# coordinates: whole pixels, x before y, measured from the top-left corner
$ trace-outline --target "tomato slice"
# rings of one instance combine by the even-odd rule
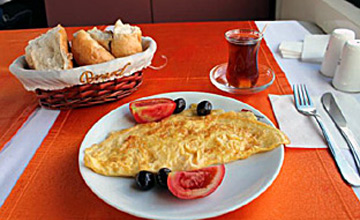
[[[176,107],[176,103],[172,100],[167,98],[152,98],[154,99],[141,100],[132,102],[129,106],[130,110],[136,121],[136,122],[141,123],[155,122],[163,119],[170,116],[174,111]]]
[[[168,177],[167,183],[170,191],[173,195],[181,199],[192,199],[201,198],[209,195],[217,189],[221,183],[224,177],[225,173],[225,167],[223,164],[219,165],[196,170],[189,171],[185,171],[171,172]]]

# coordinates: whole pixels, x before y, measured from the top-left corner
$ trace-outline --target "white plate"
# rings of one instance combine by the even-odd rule
[[[256,198],[268,188],[277,176],[283,163],[284,151],[283,145],[269,152],[254,155],[244,160],[236,161],[226,165],[226,171],[224,180],[218,189],[213,193],[207,197],[194,200],[184,200],[178,199],[173,196],[165,189],[156,188],[145,192],[135,189],[133,178],[108,177],[97,174],[85,167],[83,162],[84,150],[93,144],[98,143],[105,139],[109,132],[129,127],[135,124],[129,111],[127,103],[107,114],[101,119],[89,130],[82,143],[79,152],[79,168],[82,176],[86,183],[95,194],[101,199],[112,206],[124,212],[141,217],[155,219],[199,219],[217,216],[234,210],[250,202]],[[259,115],[264,116],[262,121],[272,125],[271,121],[260,112],[248,105],[234,99],[209,93],[191,92],[176,92],[156,95],[150,97],[166,97],[174,99],[182,97],[186,100],[187,104],[197,103],[203,100],[208,100],[213,104],[213,108],[222,109],[226,111],[235,110],[248,109]]]

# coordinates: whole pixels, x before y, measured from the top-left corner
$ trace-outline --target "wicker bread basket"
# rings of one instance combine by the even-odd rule
[[[143,69],[150,65],[154,54],[156,50],[156,43],[150,37],[143,37],[142,41],[143,45],[144,51],[124,58],[118,58],[109,62],[92,65],[77,67],[69,70],[53,71],[44,71],[30,70],[27,66],[24,56],[17,58],[10,66],[10,70],[19,80],[23,85],[26,90],[35,92],[39,100],[41,106],[52,109],[67,109],[91,106],[113,101],[120,99],[133,93],[142,83],[143,78],[142,73]]]
[[[109,81],[100,83],[79,85],[74,86],[58,90],[47,90],[37,89],[35,91],[41,106],[52,109],[66,109],[84,107],[115,101],[131,94],[141,85],[142,81],[142,72],[140,71],[128,76],[119,78]]]

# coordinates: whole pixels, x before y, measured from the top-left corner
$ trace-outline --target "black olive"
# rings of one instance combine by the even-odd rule
[[[170,169],[166,168],[162,168],[158,171],[157,178],[157,183],[162,187],[166,188],[168,187],[167,185],[167,181],[168,175],[171,171]]]
[[[212,108],[212,104],[208,101],[203,101],[199,103],[197,107],[197,114],[200,116],[205,116],[211,113]]]
[[[176,114],[180,113],[181,112],[185,109],[186,105],[186,101],[182,98],[179,98],[173,101],[176,103],[176,107],[173,113]]]
[[[154,187],[155,185],[155,175],[152,173],[148,171],[141,171],[136,175],[135,179],[136,181],[136,185],[137,185],[139,189],[144,190],[148,190]]]

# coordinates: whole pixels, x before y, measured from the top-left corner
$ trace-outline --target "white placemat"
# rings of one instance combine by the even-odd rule
[[[307,85],[311,90],[313,96],[320,96],[326,92],[331,92],[336,95],[350,96],[354,98],[360,103],[360,93],[354,94],[348,94],[337,91],[331,85],[331,79],[324,76],[319,73],[320,68],[320,64],[305,63],[295,59],[283,59],[277,49],[282,41],[303,41],[306,35],[311,34],[299,22],[295,21],[257,21],[256,24],[258,29],[262,30],[265,24],[268,24],[264,37],[277,62],[286,75],[291,85],[303,83]],[[360,188],[352,188],[360,201]],[[346,157],[350,159],[351,155],[348,150],[343,150]],[[359,130],[359,125],[354,126]]]
[[[15,135],[3,148],[0,153],[0,208],[2,205],[26,167],[38,148],[48,133],[60,112],[59,110],[49,110],[42,108],[37,108],[32,114]]]

